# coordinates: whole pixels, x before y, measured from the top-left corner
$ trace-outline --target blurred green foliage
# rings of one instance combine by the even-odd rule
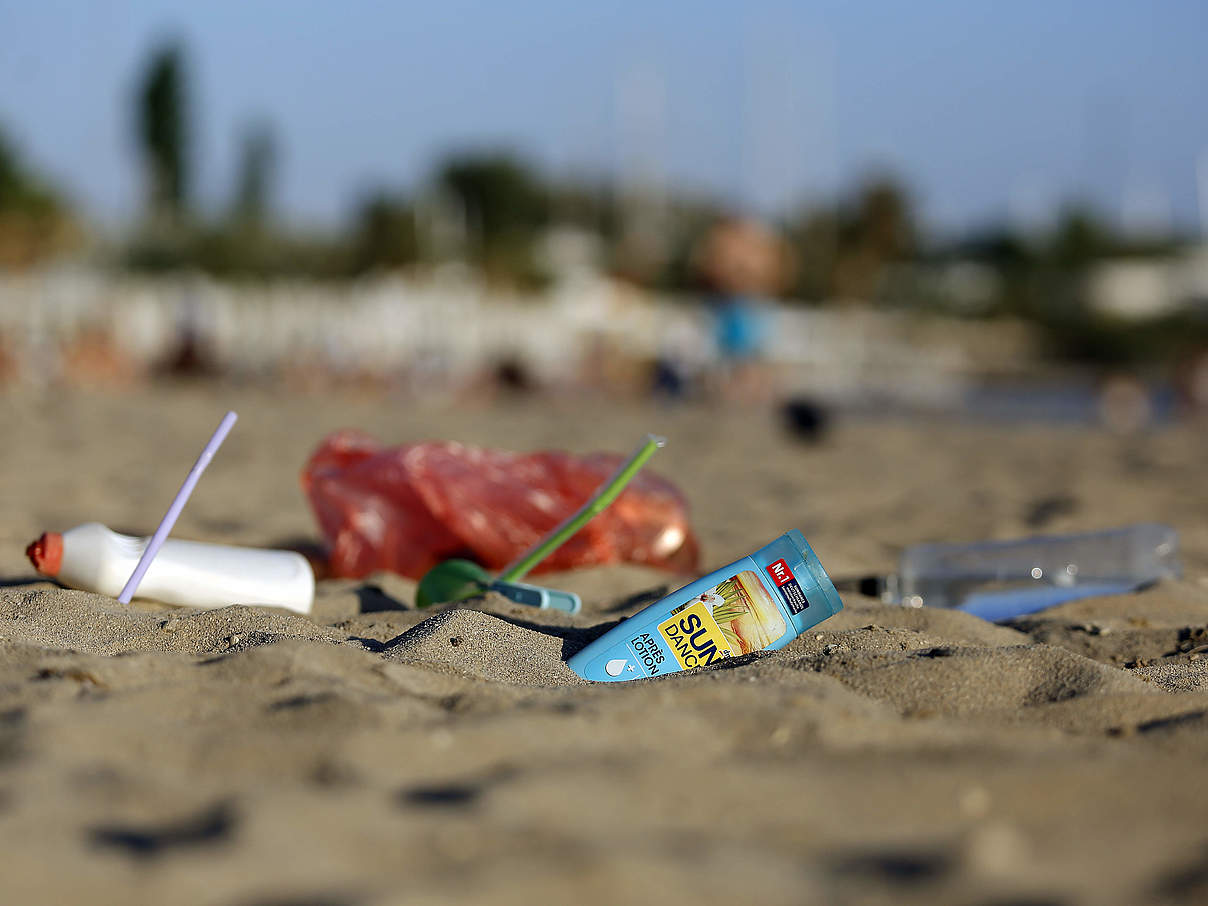
[[[69,246],[73,238],[74,226],[63,202],[42,180],[27,169],[7,135],[0,128],[0,267],[26,267]]]
[[[27,171],[15,148],[5,133],[0,130],[0,212],[36,217],[56,214],[61,208],[59,200],[37,177]]]
[[[237,225],[258,229],[264,227],[272,205],[271,195],[275,182],[277,158],[276,142],[271,128],[267,122],[258,122],[248,126],[240,139],[239,166],[231,212],[232,219]]]
[[[186,74],[183,49],[179,43],[172,42],[161,46],[152,53],[139,84],[136,108],[138,139],[148,173],[148,209],[152,218],[178,219],[186,213],[188,184],[189,144],[191,137],[188,121]]]
[[[797,277],[790,289],[792,295],[801,299],[876,302],[891,299],[894,288],[891,279],[896,265],[911,261],[918,249],[918,229],[909,196],[903,187],[891,177],[882,175],[867,180],[852,193],[835,204],[809,206],[783,222],[783,231],[788,238],[796,261]]]
[[[465,258],[479,267],[490,282],[517,283],[528,288],[545,282],[533,257],[534,241],[550,219],[550,193],[535,171],[520,159],[508,153],[457,154],[445,161],[436,172],[435,185],[454,208],[463,230]]]
[[[1082,205],[1068,207],[1050,229],[1026,234],[1004,229],[990,230],[940,249],[935,258],[967,260],[983,264],[998,276],[1000,289],[991,309],[982,314],[1012,316],[1040,327],[1054,358],[1077,361],[1102,367],[1131,367],[1149,362],[1177,360],[1208,345],[1208,318],[1184,310],[1140,320],[1123,319],[1094,309],[1088,290],[1088,279],[1094,268],[1105,261],[1170,259],[1191,242],[1177,235],[1141,236],[1122,234],[1092,209]]]
[[[135,137],[145,169],[147,218],[123,250],[120,264],[150,271],[197,269],[232,279],[299,277],[337,280],[384,270],[425,269],[451,261],[469,263],[491,285],[527,290],[541,289],[551,277],[541,244],[551,228],[571,227],[594,237],[591,255],[611,274],[651,288],[686,295],[703,290],[699,251],[711,228],[734,213],[731,204],[674,188],[646,197],[598,177],[553,179],[519,155],[501,150],[458,152],[439,161],[427,180],[407,192],[386,185],[360,197],[341,229],[303,234],[274,216],[274,196],[280,147],[269,121],[254,121],[238,136],[238,163],[225,212],[210,221],[189,208],[191,128],[187,60],[182,44],[168,43],[155,48],[144,67],[134,99]],[[1098,313],[1088,297],[1088,279],[1102,262],[1142,258],[1173,260],[1188,243],[1186,237],[1125,235],[1089,207],[1071,207],[1049,228],[1024,232],[998,227],[943,241],[925,231],[906,186],[889,174],[875,174],[831,201],[797,206],[775,223],[790,265],[782,296],[801,303],[875,305],[969,317],[1022,319],[1040,327],[1055,356],[1112,366],[1177,356],[1208,344],[1208,318],[1182,313],[1137,324]],[[0,261],[30,262],[53,252],[69,215],[57,196],[24,168],[10,143],[0,133]]]
[[[419,233],[417,225],[418,213],[405,197],[380,191],[362,201],[355,217],[351,239],[349,270],[353,273],[362,273],[377,269],[401,269],[415,264],[420,260]]]

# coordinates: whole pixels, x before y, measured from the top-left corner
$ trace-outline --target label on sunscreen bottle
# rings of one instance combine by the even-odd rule
[[[802,633],[841,610],[842,602],[827,574],[800,532],[794,529],[750,555],[705,576],[649,606],[600,637],[568,660],[568,665],[582,678],[595,681],[622,681],[649,677],[714,664],[725,658],[783,647]]]

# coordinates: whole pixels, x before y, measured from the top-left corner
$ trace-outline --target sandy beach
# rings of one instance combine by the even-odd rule
[[[1191,903],[1208,901],[1208,486],[1205,424],[1176,424],[1122,439],[1095,428],[896,418],[840,420],[821,445],[802,445],[783,435],[770,408],[677,408],[564,398],[443,407],[381,393],[282,396],[251,388],[168,386],[113,394],[9,392],[0,403],[0,899],[9,903],[305,904],[638,902],[781,903]],[[716,670],[599,687],[574,676],[562,660],[675,583],[674,576],[641,567],[605,567],[542,579],[584,596],[579,616],[527,609],[493,596],[418,612],[411,581],[390,575],[322,582],[310,617],[250,606],[198,611],[63,589],[34,575],[22,551],[38,534],[96,520],[127,533],[150,533],[205,439],[228,407],[241,419],[183,514],[173,537],[266,547],[320,540],[297,479],[308,454],[330,430],[356,426],[390,443],[446,438],[512,449],[628,450],[651,429],[670,439],[652,465],[685,492],[710,570],[794,527],[802,530],[835,580],[891,571],[903,546],[926,540],[974,540],[1162,521],[1180,530],[1185,577],[1133,595],[1080,600],[1003,626],[951,611],[897,608],[845,592],[846,610],[779,652],[737,659]]]

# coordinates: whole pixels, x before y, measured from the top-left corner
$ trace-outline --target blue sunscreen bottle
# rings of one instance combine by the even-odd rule
[[[646,678],[717,663],[726,658],[757,651],[782,648],[802,633],[841,610],[843,604],[828,575],[800,532],[794,529],[746,557],[706,575],[649,606],[604,634],[568,660],[568,665],[584,679],[608,682]]]

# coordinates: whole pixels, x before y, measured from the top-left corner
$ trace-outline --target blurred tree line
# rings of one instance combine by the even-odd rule
[[[1195,242],[1192,237],[1175,234],[1151,235],[1124,234],[1111,226],[1109,219],[1085,204],[1066,206],[1050,229],[1027,232],[1002,228],[989,229],[936,248],[924,260],[937,267],[951,261],[974,262],[994,277],[994,292],[972,313],[980,317],[1009,316],[1039,326],[1054,357],[1108,367],[1127,367],[1157,360],[1179,360],[1208,346],[1208,319],[1191,307],[1137,319],[1124,318],[1095,308],[1088,289],[1088,278],[1096,266],[1107,261],[1170,261]]]
[[[0,267],[19,268],[28,266],[68,248],[75,237],[76,231],[65,204],[38,176],[28,170],[8,136],[0,129]]]
[[[571,229],[596,238],[603,270],[657,290],[693,293],[708,289],[698,253],[713,228],[735,212],[720,199],[672,191],[659,198],[632,197],[604,180],[550,178],[521,157],[500,150],[447,156],[415,192],[383,186],[360,197],[342,230],[307,234],[291,228],[275,215],[274,196],[282,151],[268,120],[249,121],[238,136],[237,166],[228,201],[216,216],[201,217],[192,197],[194,159],[188,62],[182,44],[168,42],[150,54],[133,99],[133,125],[145,176],[143,217],[120,263],[141,270],[197,269],[227,278],[253,279],[289,276],[339,280],[382,270],[421,270],[452,261],[470,264],[492,285],[540,289],[551,277],[540,246],[552,229]],[[1021,318],[1043,326],[1059,355],[1119,362],[1165,349],[1182,339],[1203,343],[1204,320],[1182,315],[1137,328],[1095,313],[1087,302],[1086,278],[1097,263],[1109,259],[1170,256],[1186,243],[1185,237],[1126,237],[1088,207],[1070,207],[1051,229],[1026,233],[995,227],[948,242],[929,237],[904,186],[891,175],[878,173],[831,202],[802,205],[770,224],[783,247],[782,281],[770,293],[806,304],[873,304],[968,316]],[[28,263],[59,250],[71,219],[65,205],[23,166],[12,147],[0,136],[0,263]]]
[[[135,99],[135,121],[145,176],[144,218],[125,262],[134,268],[153,270],[196,268],[229,278],[293,275],[338,279],[386,269],[421,268],[453,259],[471,264],[490,282],[530,289],[544,285],[549,276],[538,252],[539,242],[551,227],[571,227],[601,238],[604,268],[654,288],[676,291],[701,289],[700,274],[694,254],[710,227],[733,212],[718,199],[675,193],[657,202],[658,218],[646,223],[651,207],[646,200],[624,197],[605,181],[550,180],[518,155],[497,151],[454,154],[438,164],[422,188],[411,194],[385,187],[368,193],[358,201],[346,229],[339,235],[301,236],[273,218],[273,197],[279,153],[270,123],[251,123],[243,133],[231,201],[223,217],[206,222],[198,218],[190,199],[192,154],[187,63],[182,45],[173,42],[154,50],[147,63]],[[795,279],[781,288],[788,298],[876,300],[889,292],[891,270],[916,252],[916,232],[908,197],[892,180],[882,178],[832,209],[808,209],[780,225],[791,248]]]

